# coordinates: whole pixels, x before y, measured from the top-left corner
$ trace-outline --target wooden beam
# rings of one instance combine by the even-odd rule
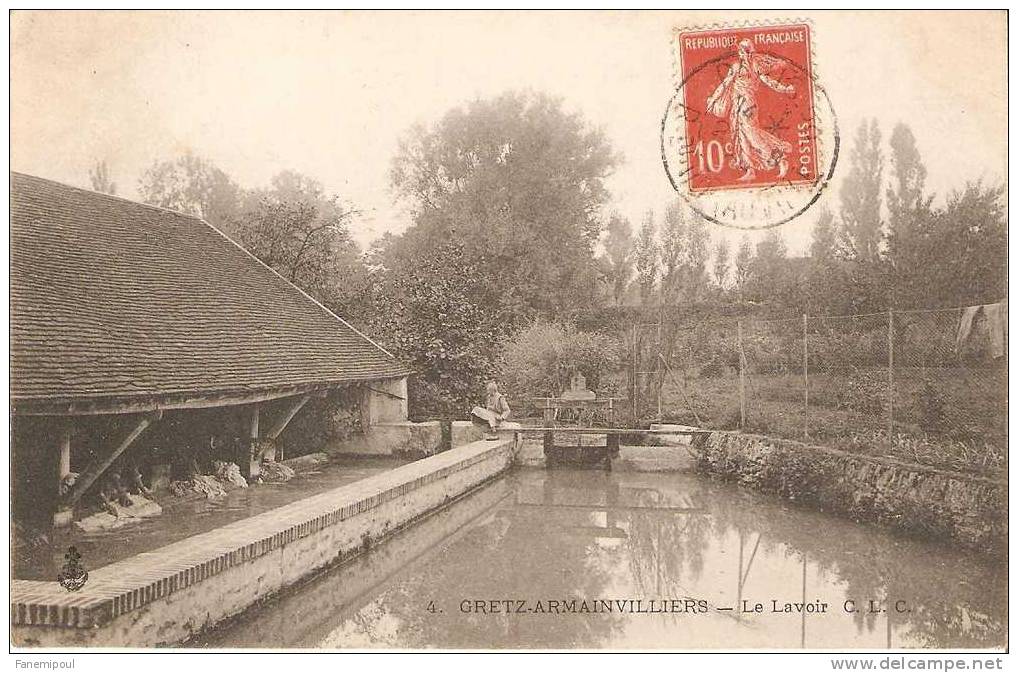
[[[374,388],[369,386],[364,387],[369,391],[385,396],[402,401],[406,401],[408,398],[387,391]]]
[[[646,435],[680,435],[687,436],[708,435],[716,431],[708,430],[672,430],[660,429],[656,430],[633,428],[613,428],[561,426],[559,427],[531,427],[509,428],[498,428],[502,431],[527,434],[534,433],[584,434],[616,435],[623,434]]]
[[[162,418],[162,411],[157,411],[140,417],[134,426],[114,447],[104,458],[97,462],[92,462],[79,476],[72,490],[61,504],[62,509],[72,508],[88,489],[109,467],[137,438],[140,434],[154,422]]]
[[[356,382],[323,385],[290,386],[265,391],[225,393],[221,394],[211,393],[204,395],[188,394],[165,396],[150,396],[141,398],[49,401],[45,400],[22,400],[12,402],[14,414],[21,416],[76,416],[124,414],[181,409],[194,409],[244,405],[307,394],[327,395],[328,391],[354,385]]]
[[[269,429],[265,436],[270,439],[276,439],[281,434],[288,424],[300,410],[310,399],[310,395],[304,395],[291,401],[290,405],[284,412],[274,425]]]

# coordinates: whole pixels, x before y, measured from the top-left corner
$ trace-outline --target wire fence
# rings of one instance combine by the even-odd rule
[[[720,429],[737,429],[890,456],[951,469],[991,471],[1006,467],[1007,427],[1006,303],[977,307],[916,311],[898,311],[846,316],[801,316],[778,320],[738,319],[713,320],[693,325],[675,325],[665,321],[635,326],[627,336],[633,361],[629,364],[632,413],[636,419],[653,418]]]

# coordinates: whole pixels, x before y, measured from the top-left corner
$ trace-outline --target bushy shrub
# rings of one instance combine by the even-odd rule
[[[835,372],[864,367],[874,367],[884,365],[888,362],[887,341],[887,328],[878,326],[866,330],[858,329],[848,330],[845,326],[839,325],[835,328],[821,328],[809,334],[809,365],[811,371]]]
[[[572,324],[538,320],[523,330],[508,343],[499,360],[499,376],[504,390],[511,399],[558,396],[566,389],[573,374],[578,371],[586,378],[588,388],[605,395],[614,393],[614,379],[607,375],[619,368],[621,347],[617,340],[604,334],[581,332]]]
[[[415,418],[463,418],[484,394],[484,383],[495,371],[494,361],[504,339],[514,328],[514,318],[501,305],[493,285],[485,280],[483,263],[465,251],[462,245],[450,243],[420,253],[400,262],[375,288],[375,317],[368,330],[416,373],[409,380],[410,410]]]

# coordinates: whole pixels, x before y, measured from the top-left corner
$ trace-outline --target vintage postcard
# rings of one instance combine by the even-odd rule
[[[134,652],[479,651],[776,652],[782,667],[842,668],[999,670],[1008,647],[1008,20],[1007,11],[101,11],[15,10],[10,13],[9,337],[10,647],[18,668],[76,668],[77,658],[124,648]]]

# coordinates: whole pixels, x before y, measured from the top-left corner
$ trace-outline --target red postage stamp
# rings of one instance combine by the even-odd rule
[[[680,70],[685,139],[684,148],[688,191],[695,193],[752,188],[814,184],[819,180],[814,105],[814,83],[812,71],[810,25],[794,23],[785,25],[685,31],[675,33]]]

